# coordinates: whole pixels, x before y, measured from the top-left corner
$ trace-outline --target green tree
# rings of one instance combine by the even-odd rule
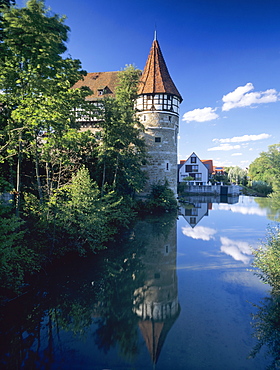
[[[64,23],[64,17],[49,14],[42,1],[34,0],[29,0],[25,8],[4,8],[3,13],[3,28],[5,36],[1,45],[0,70],[0,88],[2,92],[0,96],[0,102],[4,108],[1,124],[1,133],[2,145],[1,149],[2,161],[14,155],[17,159],[16,191],[18,202],[21,189],[21,170],[23,158],[29,158],[34,165],[37,184],[37,192],[42,201],[43,195],[40,181],[39,164],[39,159],[41,147],[40,142],[42,133],[62,132],[75,124],[75,108],[85,104],[84,98],[88,93],[85,89],[77,90],[70,89],[74,82],[81,78],[84,73],[80,68],[80,61],[69,58],[63,59],[62,54],[67,50],[65,45],[69,28]]]
[[[127,66],[124,71],[119,73],[119,83],[116,90],[116,99],[104,99],[104,106],[102,128],[102,138],[99,149],[99,165],[97,170],[102,176],[99,180],[99,184],[103,190],[106,183],[120,194],[132,194],[136,191],[140,191],[143,187],[145,178],[144,174],[141,170],[141,166],[145,163],[146,159],[145,143],[141,134],[143,131],[143,127],[137,118],[134,104],[137,94],[137,88],[140,72],[132,66]]]
[[[272,163],[271,163],[269,158],[265,152],[262,152],[259,157],[254,160],[249,166],[248,174],[251,180],[254,181],[261,181],[265,182],[269,185],[272,186],[274,174]]]
[[[228,173],[228,177],[229,181],[234,182],[237,184],[239,184],[246,185],[248,181],[247,180],[247,171],[243,169],[238,166],[234,166],[236,167],[230,167]]]
[[[253,251],[254,257],[253,266],[256,270],[255,269],[255,273],[265,284],[269,284],[276,293],[280,291],[280,234],[279,224],[274,227],[270,227],[268,230],[267,237],[265,243],[258,248],[258,249]]]

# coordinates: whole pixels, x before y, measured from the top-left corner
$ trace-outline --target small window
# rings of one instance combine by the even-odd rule
[[[191,157],[191,163],[196,163],[197,162],[196,159],[198,158],[195,157]]]
[[[169,252],[169,246],[167,244],[165,247],[165,253],[168,254]]]
[[[155,142],[160,143],[161,141],[161,137],[155,137]]]
[[[146,121],[146,115],[144,115],[143,118],[144,121]]]
[[[171,122],[171,116],[167,117],[169,118],[169,122]]]
[[[98,95],[100,95],[98,96],[103,95],[104,92],[103,89],[99,89],[101,90],[98,90]]]
[[[169,171],[169,162],[167,162],[166,165],[166,170]]]
[[[167,95],[167,99],[170,100],[171,100],[171,96],[169,95]]]

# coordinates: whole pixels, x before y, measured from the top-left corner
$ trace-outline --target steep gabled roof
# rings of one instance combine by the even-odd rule
[[[85,100],[94,101],[104,98],[104,96],[108,96],[115,97],[115,92],[118,81],[118,77],[119,71],[115,71],[111,72],[102,72],[88,73],[83,79],[76,82],[72,88],[81,88],[82,86],[86,86],[90,88],[93,92],[93,94],[85,98],[87,99]],[[103,94],[99,93],[103,91]]]
[[[139,95],[144,94],[151,94],[162,93],[174,95],[178,97],[181,101],[183,100],[173,81],[170,76],[158,42],[157,40],[154,40],[142,75],[139,82],[138,93]]]

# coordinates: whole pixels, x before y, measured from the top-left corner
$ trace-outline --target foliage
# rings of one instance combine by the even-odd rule
[[[260,153],[260,156],[251,163],[249,167],[249,175],[252,181],[263,181],[272,187],[273,191],[273,196],[276,200],[279,198],[280,190],[280,144],[273,144],[268,147],[268,151]]]
[[[228,175],[227,173],[221,174],[222,173],[217,173],[213,175],[211,180],[213,181],[211,181],[212,183],[219,182],[223,182],[224,184],[228,184],[229,180]]]
[[[151,193],[148,198],[145,205],[145,209],[152,213],[167,211],[165,212],[173,211],[177,210],[178,206],[177,200],[176,200],[173,192],[168,186],[168,185],[167,181],[164,185],[160,184],[154,184],[152,187]]]
[[[280,233],[280,229],[278,223],[273,227],[269,227],[265,243],[259,247],[259,249],[253,251],[254,258],[253,265],[255,269],[255,273],[265,284],[269,284],[276,292],[280,290]]]
[[[0,63],[0,102],[3,107],[0,124],[0,151],[2,162],[12,157],[16,159],[12,164],[16,178],[13,179],[18,197],[17,207],[19,207],[19,198],[22,186],[22,164],[23,160],[29,159],[33,166],[36,177],[35,183],[38,195],[42,201],[43,195],[40,180],[39,160],[41,151],[42,134],[49,134],[55,131],[57,135],[68,128],[75,126],[75,108],[85,104],[84,97],[89,94],[89,90],[81,89],[71,90],[73,83],[80,79],[84,73],[81,69],[80,61],[69,58],[63,59],[62,55],[66,50],[66,44],[69,27],[64,24],[64,19],[56,15],[50,15],[46,9],[42,1],[34,0],[29,0],[24,8],[6,8],[3,12],[3,28],[5,37],[0,45],[1,52]]]
[[[89,250],[93,251],[104,248],[104,244],[109,238],[111,234],[111,230],[106,225],[106,217],[109,210],[113,211],[114,208],[118,207],[119,202],[111,202],[111,194],[106,195],[101,199],[99,190],[96,184],[90,178],[89,171],[82,167],[72,178],[71,184],[62,186],[59,190],[58,189],[50,199],[50,211],[48,215],[48,222],[54,225],[57,230],[59,230],[59,235],[53,235],[54,244],[58,247],[53,252],[56,254],[64,254],[65,250],[60,247],[61,242],[68,251],[72,249],[77,251],[81,254],[84,254]]]
[[[136,115],[134,104],[137,95],[137,87],[140,71],[131,66],[127,66],[125,70],[119,73],[119,83],[116,92],[116,99],[112,99],[108,98],[103,100],[104,108],[101,125],[102,131],[102,137],[98,151],[98,157],[99,159],[96,174],[98,183],[103,190],[105,183],[122,195],[132,194],[141,191],[144,185],[144,174],[140,168],[146,161],[146,156],[145,143],[142,136],[143,128]]]
[[[252,189],[258,193],[258,194],[262,194],[262,195],[266,196],[272,192],[272,187],[267,182],[263,181],[253,181],[252,184]]]
[[[233,182],[237,184],[241,184],[246,186],[248,182],[247,175],[247,171],[243,169],[238,166],[234,166],[236,167],[230,167],[228,171],[228,178],[230,182]]]
[[[0,285],[2,289],[5,288],[12,292],[12,291],[17,292],[24,282],[25,275],[38,270],[38,257],[34,251],[27,245],[25,238],[27,230],[24,226],[24,222],[20,219],[11,213],[11,208],[6,206],[0,205]]]
[[[256,313],[252,315],[253,321],[252,325],[254,330],[253,336],[257,339],[257,343],[254,347],[249,356],[255,358],[260,351],[264,346],[266,350],[266,354],[271,356],[272,361],[268,369],[275,369],[280,367],[280,298],[279,294],[272,293],[270,297],[265,297],[259,305],[254,305],[257,309]]]

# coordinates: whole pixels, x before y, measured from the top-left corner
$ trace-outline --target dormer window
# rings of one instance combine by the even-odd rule
[[[98,96],[100,96],[104,94],[104,89],[98,89]]]

